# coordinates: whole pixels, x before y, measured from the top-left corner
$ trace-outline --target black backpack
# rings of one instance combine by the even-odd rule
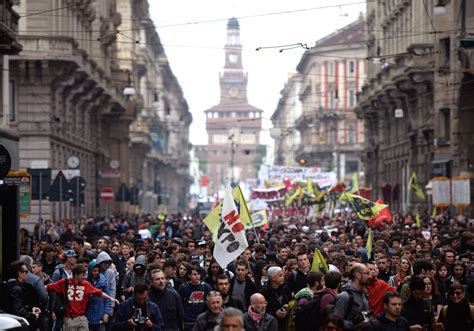
[[[321,299],[327,293],[317,293],[315,297],[299,309],[295,309],[294,319],[296,331],[319,330],[322,325],[324,320],[329,314],[333,312],[336,298],[323,309],[321,309]],[[343,291],[349,293],[349,303],[347,313],[351,312],[354,300],[352,291],[344,290]]]

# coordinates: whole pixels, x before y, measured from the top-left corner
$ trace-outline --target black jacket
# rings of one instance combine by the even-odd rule
[[[295,294],[302,289],[306,287],[307,287],[307,275],[302,272],[302,271],[298,270],[297,271],[290,274],[289,285],[290,290]]]
[[[150,301],[156,303],[158,306],[162,316],[164,324],[163,330],[171,331],[172,330],[181,330],[183,326],[183,307],[181,297],[173,288],[166,287],[164,291],[160,291],[154,288],[155,287],[150,287],[149,297]]]
[[[245,303],[245,309],[247,309],[250,304],[250,296],[255,293],[257,292],[257,288],[255,284],[250,278],[249,276],[246,276],[245,283],[245,300],[244,305]],[[234,285],[237,280],[234,276],[231,281],[230,286],[229,293],[232,294]]]
[[[255,321],[251,319],[247,312],[243,316],[244,321],[244,325],[245,331],[278,331],[278,321],[274,317],[267,313],[264,315],[263,319],[260,324],[261,325],[257,325]]]
[[[377,315],[375,319],[371,320],[363,329],[363,331],[409,331],[410,329],[408,322],[404,317],[397,317],[396,321],[392,321],[386,318],[385,313],[380,313],[382,314]]]
[[[32,312],[32,307],[39,307],[37,300],[35,300],[35,290],[33,286],[27,283],[23,284],[14,279],[9,279],[6,283],[2,284],[1,294],[2,309],[7,313],[23,317],[28,320],[30,324],[36,320],[36,316]]]
[[[291,299],[291,293],[287,286],[284,285],[277,289],[272,288],[270,283],[262,289],[261,294],[264,296],[268,303],[266,312],[268,313],[277,319],[280,331],[284,331],[287,330],[287,324],[288,316],[281,319],[276,317],[276,311],[280,309],[284,305],[288,304]]]

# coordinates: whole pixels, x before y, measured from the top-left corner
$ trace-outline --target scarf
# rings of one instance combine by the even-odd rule
[[[254,311],[252,307],[253,306],[249,306],[248,310],[248,314],[251,319],[256,322],[257,326],[261,322],[265,314],[266,313],[261,314]]]

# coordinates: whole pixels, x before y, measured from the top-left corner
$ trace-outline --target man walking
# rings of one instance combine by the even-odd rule
[[[164,326],[163,330],[168,331],[177,331],[182,329],[183,325],[183,306],[180,295],[171,287],[168,284],[163,271],[156,269],[151,272],[150,283],[150,290],[149,297],[151,301],[157,304],[162,315]]]
[[[64,317],[64,326],[66,330],[74,330],[79,329],[84,330],[88,330],[88,321],[85,315],[88,302],[91,295],[93,295],[118,303],[116,299],[104,293],[100,289],[96,288],[85,279],[86,268],[81,263],[72,268],[72,277],[67,279],[60,279],[59,281],[51,283],[46,286],[47,290],[60,294],[66,297],[67,305]]]

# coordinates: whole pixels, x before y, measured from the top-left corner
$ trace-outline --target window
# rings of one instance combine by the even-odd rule
[[[329,75],[334,75],[334,64],[332,61],[329,65]]]
[[[229,57],[229,62],[233,64],[237,63],[237,60],[238,58],[236,54],[230,54]]]
[[[351,173],[358,172],[358,162],[356,161],[346,161],[345,167],[346,169],[346,173]]]
[[[354,61],[349,61],[349,73],[352,74],[355,72],[355,65]]]
[[[355,92],[352,88],[350,91],[349,89],[349,106],[350,108],[354,108],[355,106]]]
[[[9,120],[11,121],[15,121],[16,119],[16,106],[15,89],[15,85],[13,80],[10,80],[9,83],[9,88],[10,92],[9,99],[10,97],[9,104]]]
[[[440,40],[440,47],[441,49],[439,61],[439,65],[440,69],[449,69],[450,67],[450,52],[451,54],[450,47],[450,38],[445,38]]]
[[[442,138],[444,144],[449,144],[451,135],[450,111],[450,109],[445,108],[447,109],[442,109],[440,110],[441,114],[441,118]]]
[[[354,144],[355,142],[355,131],[354,126],[353,124],[349,124],[348,129],[348,143],[350,144]]]

